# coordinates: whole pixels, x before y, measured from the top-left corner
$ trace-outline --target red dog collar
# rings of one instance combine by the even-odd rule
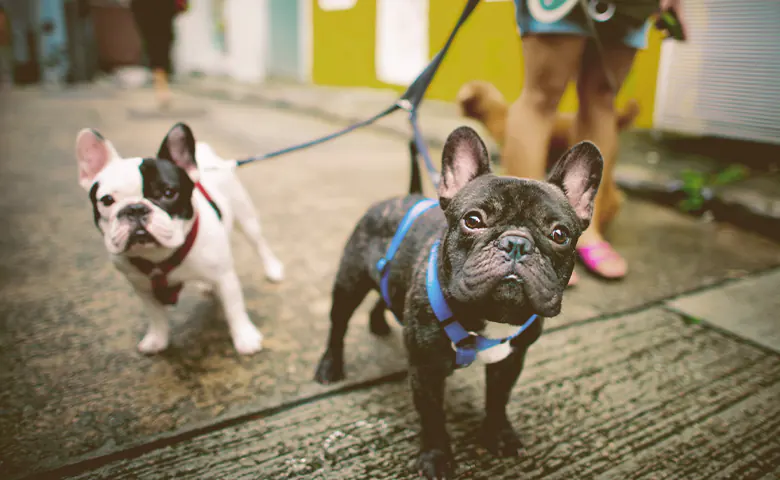
[[[184,284],[180,283],[173,285],[169,285],[167,278],[168,273],[180,265],[193,246],[198,232],[199,224],[199,217],[196,217],[192,227],[184,242],[171,256],[159,263],[156,263],[146,259],[137,257],[133,257],[129,259],[134,266],[145,275],[151,277],[152,291],[155,298],[164,305],[175,305],[178,301],[179,294]]]
[[[137,257],[132,257],[128,260],[143,274],[150,277],[152,286],[152,291],[154,298],[164,305],[175,305],[183,286],[182,282],[174,285],[169,285],[167,277],[168,273],[181,264],[193,246],[199,229],[199,216],[196,216],[193,225],[184,242],[171,256],[159,263],[156,263],[146,259]],[[201,184],[197,182],[195,186],[199,190],[214,209],[219,219],[222,220],[221,212],[214,201]]]

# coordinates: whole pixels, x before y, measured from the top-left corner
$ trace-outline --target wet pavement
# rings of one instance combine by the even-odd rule
[[[94,226],[86,194],[77,184],[73,149],[76,132],[86,126],[97,127],[125,155],[152,155],[172,122],[184,119],[225,158],[262,153],[327,133],[342,123],[287,110],[190,95],[177,96],[182,117],[133,114],[148,107],[148,91],[123,91],[104,86],[64,93],[24,90],[0,96],[0,255],[0,326],[0,478],[413,478],[408,465],[416,450],[418,425],[404,379],[404,356],[398,329],[386,340],[367,333],[368,300],[356,315],[346,340],[347,381],[327,388],[311,381],[328,329],[329,294],[340,251],[357,218],[371,202],[405,191],[409,175],[405,141],[381,128],[363,130],[319,147],[243,168],[240,175],[259,210],[266,236],[287,269],[287,278],[278,286],[267,282],[253,250],[237,235],[233,249],[251,317],[265,335],[265,350],[252,358],[235,355],[222,315],[212,302],[187,289],[173,315],[172,347],[161,356],[145,357],[134,350],[145,326],[142,305],[109,264]],[[520,459],[495,459],[472,441],[481,417],[483,379],[478,367],[457,373],[449,382],[447,409],[461,478],[774,478],[780,471],[780,353],[730,330],[691,321],[674,301],[707,302],[727,291],[732,304],[749,304],[741,323],[751,325],[751,316],[777,312],[751,285],[758,281],[768,296],[780,279],[780,245],[727,224],[704,222],[647,202],[630,200],[610,234],[614,245],[630,259],[631,273],[623,283],[601,283],[584,274],[580,285],[567,294],[562,315],[547,322],[547,332],[532,349],[508,410],[527,448]],[[750,333],[773,327],[765,319]],[[450,125],[436,123],[427,130],[445,131]]]

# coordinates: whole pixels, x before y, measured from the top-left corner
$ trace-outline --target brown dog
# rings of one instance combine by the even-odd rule
[[[495,142],[501,147],[505,135],[508,105],[502,93],[490,82],[478,80],[469,82],[463,85],[457,95],[457,100],[463,116],[474,119],[482,123]],[[573,130],[575,118],[575,113],[559,113],[556,118],[548,149],[547,167],[553,165],[572,145]],[[602,231],[616,215],[623,201],[623,195],[614,181],[602,182],[601,189],[604,196],[604,207],[601,211],[598,218],[593,218]],[[620,132],[632,125],[639,112],[639,104],[632,98],[618,115],[617,122],[617,127]]]

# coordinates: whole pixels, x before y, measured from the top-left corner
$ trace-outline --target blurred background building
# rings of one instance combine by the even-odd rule
[[[373,87],[403,90],[441,46],[464,6],[462,1],[446,0],[189,0],[189,10],[176,19],[175,71],[179,75],[197,74],[226,77],[239,82],[261,83],[270,80],[353,87]],[[690,43],[662,42],[660,33],[651,29],[649,48],[640,54],[618,100],[637,99],[642,109],[635,126],[700,135],[712,135],[780,144],[780,2],[773,0],[687,0],[684,5],[692,34]],[[10,14],[16,79],[21,83],[48,81],[84,82],[93,80],[97,74],[144,63],[142,47],[126,0],[0,0]],[[491,80],[509,99],[517,96],[522,84],[522,57],[514,20],[514,7],[511,0],[484,0],[462,30],[429,91],[427,97],[452,101],[463,82],[475,79]],[[577,108],[573,85],[564,97],[561,108],[570,112]]]

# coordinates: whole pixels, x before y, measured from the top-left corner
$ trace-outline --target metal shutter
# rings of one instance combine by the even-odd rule
[[[691,41],[683,43],[669,40],[663,42],[659,67],[654,122],[655,129],[694,134],[720,136],[780,144],[780,0],[690,0],[683,2]]]

